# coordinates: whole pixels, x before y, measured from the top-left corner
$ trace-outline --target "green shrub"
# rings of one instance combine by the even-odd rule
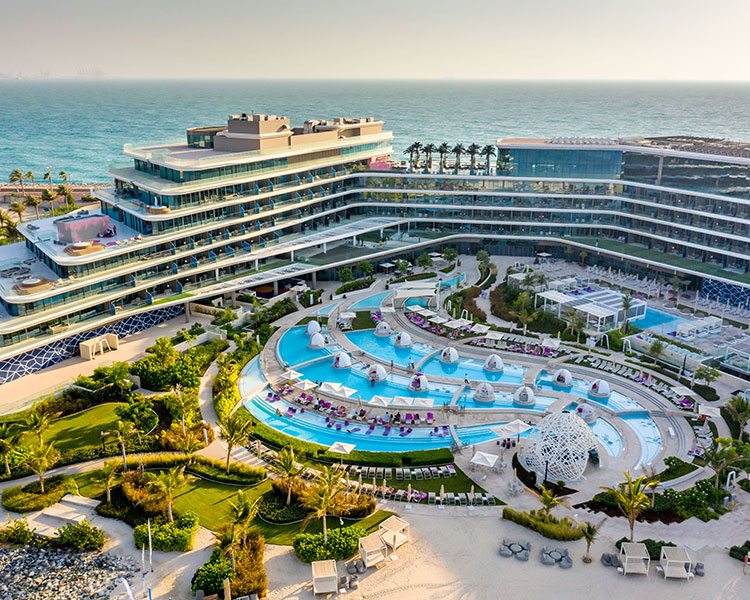
[[[201,477],[223,483],[240,484],[248,486],[255,485],[267,477],[266,469],[237,462],[230,462],[229,474],[226,473],[226,463],[222,460],[214,459],[200,455],[194,455],[191,466],[186,466],[186,472]],[[127,462],[129,468],[136,468],[143,464],[144,469],[152,470],[177,466],[187,465],[188,457],[184,455],[174,454],[160,454],[150,456],[128,457]],[[136,478],[137,472],[130,472],[125,476],[129,478]]]
[[[134,528],[139,525],[147,522],[150,518],[152,523],[161,522],[165,519],[161,515],[156,516],[146,513],[141,506],[132,504],[125,496],[120,485],[111,489],[111,502],[102,501],[95,508],[96,513],[104,517],[121,520]]]
[[[105,539],[104,532],[100,529],[94,526],[85,518],[81,523],[77,524],[73,523],[69,523],[57,530],[56,535],[56,542],[59,546],[71,548],[81,551],[87,551],[100,550],[104,545]]]
[[[199,523],[198,515],[193,512],[187,512],[174,521],[151,526],[153,550],[166,551],[177,551],[186,552],[193,549],[194,536],[197,531]],[[148,532],[146,524],[140,524],[134,530],[134,541],[138,548],[148,545]]]
[[[527,513],[522,511],[515,510],[506,506],[503,510],[503,518],[533,530],[547,538],[563,541],[569,541],[581,539],[583,534],[580,528],[575,527],[571,521],[567,519],[559,519],[551,515],[548,516],[546,522],[541,512],[532,510]]]
[[[293,538],[293,547],[297,555],[303,562],[310,563],[314,561],[331,559],[338,560],[346,560],[358,551],[358,540],[366,535],[366,531],[362,527],[355,525],[348,527],[328,531],[328,541],[324,542],[323,533],[315,534],[300,533]]]
[[[318,290],[302,292],[299,297],[299,302],[304,308],[308,308],[319,303],[324,290],[320,289]],[[312,303],[310,298],[312,295]]]
[[[660,560],[662,547],[675,547],[676,544],[669,542],[661,541],[657,541],[650,538],[638,541],[646,546],[651,561],[656,561]],[[622,544],[630,541],[628,537],[623,537],[615,542],[616,548],[620,549]]]
[[[26,517],[9,521],[0,529],[0,542],[16,545],[26,545],[31,543],[34,538],[34,530],[30,528]]]
[[[35,481],[26,485],[7,488],[2,492],[2,504],[5,509],[12,512],[22,513],[39,511],[58,502],[68,493],[75,493],[76,489],[74,480],[68,475],[58,475],[45,479],[45,494],[41,493],[40,483]]]
[[[267,579],[263,564],[264,554],[265,538],[253,530],[248,535],[246,543],[236,555],[236,570],[231,580],[232,597],[248,596],[255,593],[260,597],[266,596]]]
[[[362,289],[367,288],[372,285],[375,280],[374,278],[365,278],[343,284],[343,285],[336,289],[337,290],[333,293],[337,295],[343,294]]]
[[[690,473],[697,469],[697,465],[683,461],[675,456],[669,456],[664,458],[664,462],[667,468],[658,475],[660,481],[663,482],[672,480],[681,477]]]
[[[750,540],[747,540],[743,545],[739,546],[732,546],[729,551],[730,557],[743,562],[747,554],[750,553]]]
[[[286,504],[286,498],[278,496],[274,493],[264,495],[258,510],[259,516],[264,520],[273,523],[288,523],[300,521],[306,517],[309,511],[303,506],[297,502],[292,502],[288,507]]]
[[[432,272],[426,272],[412,275],[404,276],[390,280],[390,283],[399,283],[409,281],[414,281],[427,279],[436,277],[438,273]]]
[[[115,406],[115,413],[122,421],[131,421],[139,431],[145,432],[149,432],[158,424],[158,417],[153,410],[153,400],[140,394],[131,394],[127,401],[127,404]]]
[[[191,587],[192,591],[203,590],[206,595],[217,594],[223,592],[223,581],[227,578],[231,578],[233,574],[231,560],[227,557],[222,557],[219,548],[215,547],[208,561],[195,572],[191,581]]]
[[[269,308],[257,311],[253,318],[253,323],[256,328],[261,325],[271,323],[287,315],[297,311],[298,307],[291,298],[285,298],[282,300],[277,302],[270,307]]]

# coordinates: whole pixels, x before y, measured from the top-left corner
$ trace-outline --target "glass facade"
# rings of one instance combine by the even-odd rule
[[[616,149],[608,150],[537,149],[511,148],[509,159],[502,159],[506,164],[504,173],[516,177],[572,178],[589,179],[615,179],[620,177],[622,158],[622,152]]]

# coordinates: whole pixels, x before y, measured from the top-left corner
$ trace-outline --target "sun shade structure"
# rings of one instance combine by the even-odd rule
[[[308,391],[306,390],[314,389],[318,387],[315,383],[311,381],[306,379],[297,384],[303,391]]]
[[[411,406],[414,408],[429,408],[433,407],[434,403],[434,399],[427,397],[421,397],[419,398],[414,398]]]
[[[489,403],[494,402],[495,396],[494,390],[491,385],[487,382],[481,382],[477,387],[474,392],[474,399],[479,402]]]
[[[393,514],[379,525],[378,533],[385,544],[394,550],[409,540],[409,523]]]
[[[459,359],[458,351],[453,347],[445,347],[440,354],[440,361],[444,363],[457,363]]]
[[[548,481],[579,481],[586,468],[590,451],[596,447],[596,439],[590,427],[576,414],[565,411],[547,415],[531,433],[519,456],[520,461],[529,469],[546,476]]]
[[[513,403],[519,405],[524,406],[533,405],[535,402],[535,396],[533,391],[530,387],[526,386],[521,386],[514,392],[514,396]]]
[[[336,562],[335,560],[324,560],[322,561],[315,561],[311,563],[312,570],[313,586],[314,594],[335,593],[338,591],[338,580]]]
[[[648,575],[650,564],[650,557],[644,543],[623,542],[621,546],[620,553],[620,560],[623,570],[623,574],[627,575],[632,573]]]
[[[332,364],[334,368],[340,369],[344,369],[352,367],[352,361],[350,355],[347,353],[342,351],[335,355],[334,359]]]
[[[392,398],[384,397],[385,396],[374,395],[368,403],[369,404],[376,407],[386,407],[390,405],[392,401]]]
[[[487,467],[491,468],[495,465],[499,457],[500,456],[487,453],[481,451],[477,451],[473,457],[471,458],[470,463],[479,466]]]
[[[412,340],[410,334],[406,332],[399,332],[396,336],[394,343],[397,347],[408,347],[412,345]]]
[[[386,370],[383,366],[379,364],[375,364],[370,367],[367,372],[367,378],[371,380],[377,381],[381,381],[387,379],[387,374]]]
[[[565,387],[573,385],[573,378],[571,373],[566,369],[558,369],[553,375],[553,383],[558,386]]]
[[[692,563],[687,550],[683,547],[678,547],[662,546],[660,559],[659,563],[663,570],[664,578],[670,577],[673,578],[690,579],[691,575],[691,567]]]
[[[486,333],[490,330],[489,326],[481,324],[476,324],[471,327],[471,333],[482,334]]]
[[[309,347],[315,349],[322,349],[325,345],[325,339],[322,334],[318,332],[312,335],[308,344]]]
[[[301,378],[302,374],[292,369],[288,369],[282,374],[281,378],[284,380],[295,381]]]
[[[387,337],[391,335],[392,329],[388,322],[384,321],[380,321],[376,326],[374,334],[379,337]]]
[[[338,383],[324,382],[320,387],[320,391],[325,393],[334,394],[338,394],[342,388],[342,384]]]
[[[347,455],[353,451],[356,445],[343,442],[336,442],[330,446],[327,451],[340,454],[347,454]]]
[[[321,331],[321,326],[317,320],[312,320],[307,324],[306,331],[306,335],[313,335]]]
[[[600,379],[595,379],[591,384],[589,388],[589,394],[594,397],[599,398],[608,398],[610,395],[610,387],[608,383],[604,380]]]
[[[515,420],[505,424],[491,428],[491,431],[496,434],[501,439],[520,436],[520,434],[526,432],[534,427],[518,419]]]
[[[488,371],[494,372],[498,372],[504,370],[504,365],[503,361],[499,355],[495,354],[490,354],[487,358],[484,363],[484,369]]]
[[[359,539],[359,554],[366,568],[376,565],[386,560],[387,547],[385,543],[378,532],[374,532],[369,535]]]

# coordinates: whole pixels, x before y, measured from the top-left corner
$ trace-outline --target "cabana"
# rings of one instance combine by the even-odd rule
[[[620,561],[622,565],[622,573],[625,575],[633,573],[648,575],[650,564],[650,557],[646,545],[642,543],[623,542],[620,549]]]
[[[691,561],[686,549],[682,547],[662,546],[660,560],[660,564],[665,579],[668,577],[686,579],[692,579],[691,566]]]
[[[409,523],[393,514],[379,525],[378,533],[384,543],[394,551],[401,545],[409,541]]]
[[[311,565],[312,569],[313,587],[314,594],[335,593],[338,591],[338,580],[337,569],[335,560],[323,560],[321,561],[313,561]]]
[[[428,320],[432,323],[436,325],[440,325],[444,324],[448,322],[448,319],[439,315],[435,315],[435,316],[429,318]]]
[[[489,326],[481,324],[476,324],[471,327],[471,332],[477,334],[484,334],[486,333],[490,330]]]
[[[701,329],[693,322],[685,322],[679,324],[677,332],[679,339],[693,339],[699,331]]]
[[[118,336],[114,334],[108,333],[80,343],[79,346],[79,351],[82,359],[93,360],[98,351],[99,354],[104,354],[105,350],[113,351],[119,349],[119,343]]]
[[[540,298],[544,300],[542,307],[546,312],[548,301],[552,306],[556,306],[556,313],[558,317],[560,316],[563,308],[577,300],[577,298],[555,290],[550,290],[537,294],[535,297],[535,309],[537,306]]]
[[[707,325],[708,331],[712,333],[721,331],[722,326],[722,319],[718,317],[714,316],[708,316],[703,319]]]
[[[359,539],[359,554],[366,568],[374,566],[386,560],[387,547],[378,532],[374,532],[369,535]]]
[[[573,306],[573,310],[583,313],[586,317],[586,327],[593,326],[598,332],[603,328],[610,328],[616,326],[616,317],[618,312],[612,309],[591,302],[577,306]]]
[[[417,282],[407,282],[397,288],[391,296],[391,304],[392,308],[403,307],[409,299],[416,298],[426,298],[428,305],[432,302],[437,307],[438,290],[437,283],[433,283],[416,281]]]
[[[396,264],[389,262],[384,262],[379,265],[378,268],[382,269],[383,271],[387,273],[395,269]]]

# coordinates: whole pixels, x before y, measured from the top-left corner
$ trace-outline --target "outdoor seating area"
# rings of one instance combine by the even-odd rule
[[[563,569],[570,569],[573,565],[572,560],[567,549],[560,549],[544,546],[541,551],[541,563],[548,566],[556,565]]]
[[[504,538],[501,544],[499,552],[500,556],[505,557],[514,557],[519,560],[524,561],[528,561],[529,559],[531,547],[531,543],[528,541],[521,542]]]
[[[665,578],[674,578],[692,580],[695,575],[692,569],[692,563],[687,551],[684,547],[662,546],[659,564],[656,571],[662,573]]]
[[[408,320],[413,324],[418,327],[436,335],[450,339],[459,339],[468,335],[484,333],[489,329],[487,326],[475,323],[468,319],[463,318],[457,319],[449,319],[439,315],[433,311],[422,307],[407,307],[405,315]]]
[[[512,334],[491,331],[482,337],[470,340],[468,344],[489,349],[494,349],[548,358],[556,358],[560,356],[569,354],[564,350],[552,347],[554,345],[546,344],[547,340],[535,340]]]
[[[630,542],[623,542],[620,549],[619,561],[621,565],[618,569],[619,573],[624,575],[633,574],[642,574],[648,576],[650,565],[650,557],[646,545],[642,543]]]

